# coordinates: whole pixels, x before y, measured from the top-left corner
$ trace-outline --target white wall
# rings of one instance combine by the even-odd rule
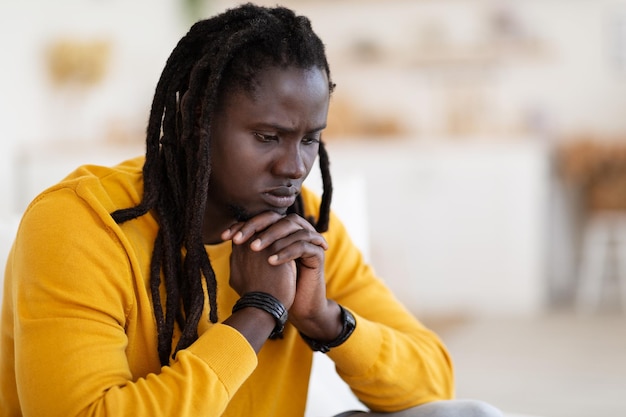
[[[434,236],[441,239],[429,246],[427,240],[411,242],[420,254],[431,254],[420,262],[422,270],[412,269],[416,286],[423,277],[433,277],[469,262],[467,253],[486,261],[471,265],[478,279],[491,258],[491,273],[499,269],[506,279],[485,293],[510,294],[513,288],[502,283],[538,269],[538,254],[529,241],[541,246],[542,215],[537,212],[542,196],[543,157],[534,153],[555,138],[573,132],[591,131],[609,133],[626,131],[626,39],[617,33],[626,11],[625,1],[611,0],[503,0],[498,3],[512,8],[527,39],[540,41],[539,53],[517,50],[484,61],[480,54],[465,52],[489,39],[484,17],[497,0],[305,1],[286,0],[282,2],[308,15],[327,45],[337,89],[336,97],[351,96],[365,115],[393,114],[408,128],[407,136],[419,143],[440,142],[450,152],[407,152],[388,141],[383,146],[390,159],[382,164],[391,170],[383,178],[371,175],[366,186],[371,211],[369,240],[372,259],[384,275],[395,276],[392,266],[412,267],[413,250],[399,244],[408,232],[400,227],[387,227],[384,211],[392,208],[415,218],[409,229],[418,237]],[[152,92],[167,56],[186,28],[178,0],[138,1],[21,0],[0,2],[0,22],[4,36],[0,37],[3,63],[0,68],[0,122],[2,128],[0,162],[0,218],[13,217],[38,190],[52,183],[76,163],[108,161],[140,145]],[[108,38],[113,46],[110,69],[102,83],[84,94],[59,93],[52,90],[43,65],[45,47],[51,39],[66,35],[85,39]],[[475,94],[469,103],[470,133],[450,139],[450,96],[460,92]],[[403,52],[381,62],[355,64],[349,53],[356,38],[374,40],[387,49]],[[452,56],[434,59],[435,65],[414,64],[413,58],[425,59],[433,56],[414,54],[414,47],[427,36],[443,36],[450,45],[458,47]],[[347,154],[360,164],[378,165],[361,146],[375,137],[357,143],[334,137],[331,143],[344,161]],[[397,207],[389,206],[384,179],[393,173],[412,176],[416,186],[398,197]],[[444,290],[443,281],[431,281],[427,284],[433,295],[426,303],[463,308],[463,293]],[[511,137],[534,138],[542,143],[500,148],[471,147],[475,137],[506,143]],[[116,143],[105,143],[113,127],[140,138],[127,148],[101,153],[101,145],[111,149]],[[493,200],[463,200],[471,206],[450,208],[469,192],[459,181],[466,172],[473,188]],[[473,223],[470,214],[475,215],[482,210],[503,222],[518,217],[519,223],[491,229],[488,222]],[[530,200],[519,206],[504,203],[517,180]],[[217,0],[207,2],[207,15],[239,2]],[[434,178],[447,189],[434,194],[429,181]],[[528,296],[518,298],[520,311],[530,306]],[[533,278],[528,285],[529,294],[536,294],[538,284]],[[513,307],[491,299],[490,308]],[[461,249],[473,239],[477,242],[465,255]],[[498,201],[502,205],[480,207],[479,202]],[[492,243],[505,236],[507,244],[495,248]],[[486,175],[501,170],[509,173],[499,178]],[[452,170],[449,157],[465,170]],[[452,248],[458,256],[444,263]],[[437,228],[445,227],[448,234],[436,235]],[[18,172],[28,172],[29,177],[17,178]],[[404,164],[393,165],[400,154]],[[453,211],[438,211],[441,205]],[[511,252],[499,252],[509,246]],[[514,252],[519,258],[507,258]]]

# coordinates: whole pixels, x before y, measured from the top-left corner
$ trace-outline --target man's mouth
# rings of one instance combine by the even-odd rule
[[[262,193],[263,200],[268,204],[273,207],[278,208],[285,209],[293,205],[299,193],[299,188],[292,186],[281,186],[269,189]]]

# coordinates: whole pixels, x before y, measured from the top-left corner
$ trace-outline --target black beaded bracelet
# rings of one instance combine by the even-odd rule
[[[356,321],[352,313],[339,304],[341,311],[342,329],[338,337],[331,341],[327,342],[320,342],[307,336],[300,332],[300,335],[313,351],[318,351],[324,353],[329,352],[331,348],[337,347],[345,342],[353,332],[356,326]]]
[[[250,292],[243,295],[235,304],[232,309],[232,313],[247,307],[252,307],[260,309],[268,313],[273,316],[276,322],[276,325],[269,337],[269,339],[283,338],[284,327],[288,318],[288,312],[282,303],[276,298],[270,294],[262,292]]]

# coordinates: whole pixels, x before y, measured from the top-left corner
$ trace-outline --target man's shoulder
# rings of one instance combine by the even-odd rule
[[[144,156],[127,160],[113,166],[81,165],[56,184],[42,191],[29,205],[29,209],[43,200],[52,201],[63,199],[67,205],[67,198],[73,195],[73,199],[80,200],[93,208],[101,208],[111,212],[119,208],[134,206],[140,201],[143,190],[143,180],[142,173]]]
[[[81,165],[65,177],[60,184],[77,180],[79,182],[88,178],[97,179],[101,181],[111,177],[132,177],[141,176],[145,160],[145,156],[137,156],[137,157],[123,161],[117,164],[109,166],[89,164]]]

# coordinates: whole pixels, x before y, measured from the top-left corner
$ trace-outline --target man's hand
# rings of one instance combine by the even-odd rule
[[[293,303],[295,297],[297,276],[295,260],[279,263],[271,263],[267,260],[275,254],[269,247],[255,247],[254,251],[249,241],[257,232],[257,228],[266,223],[267,219],[263,223],[259,223],[258,216],[245,223],[238,223],[222,234],[223,239],[232,238],[233,246],[230,262],[230,286],[241,295],[255,291],[261,291],[272,295],[282,302],[285,308],[289,309]]]
[[[295,214],[283,215],[272,212],[264,212],[245,222],[236,223],[221,235],[224,240],[233,239],[233,254],[231,258],[231,286],[241,294],[250,291],[265,291],[279,298],[289,310],[289,319],[295,327],[310,337],[322,340],[332,340],[341,332],[340,311],[336,303],[327,300],[324,276],[324,251],[329,247],[326,241],[308,221]],[[291,301],[280,297],[288,298],[293,289]],[[291,277],[287,270],[296,273]]]

